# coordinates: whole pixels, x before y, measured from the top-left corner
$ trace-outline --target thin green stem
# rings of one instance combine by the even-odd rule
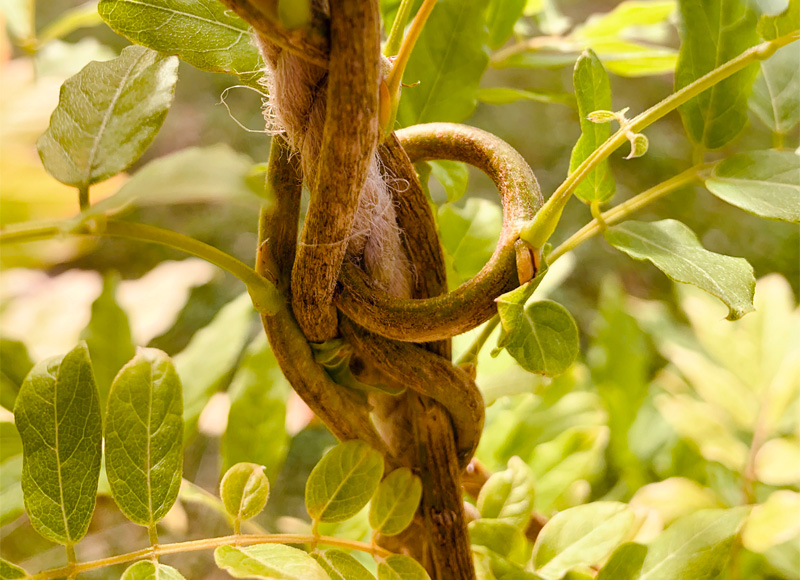
[[[386,83],[389,91],[389,95],[396,95],[400,85],[404,71],[414,47],[425,24],[437,1],[438,0],[424,0],[424,1],[412,23],[407,34],[403,40],[395,60],[391,71],[386,79]]]
[[[73,571],[77,565],[77,559],[74,544],[70,543],[65,545],[67,560],[69,564],[68,569]]]
[[[89,190],[89,186],[78,186],[79,205],[80,211],[84,211],[88,209],[90,205]]]
[[[146,548],[128,553],[92,561],[77,563],[71,566],[51,569],[30,576],[31,580],[51,580],[65,576],[71,573],[84,573],[89,571],[126,563],[141,559],[180,553],[185,553],[216,548],[225,545],[247,545],[269,543],[294,544],[311,544],[315,540],[320,544],[365,552],[371,554],[376,554],[381,557],[388,557],[394,553],[379,546],[374,546],[370,543],[325,536],[316,536],[297,534],[267,534],[261,535],[254,534],[250,535],[234,535],[167,544]]]
[[[539,212],[536,218],[523,228],[520,237],[535,247],[541,247],[542,241],[546,241],[552,234],[559,219],[564,206],[580,182],[584,179],[603,161],[611,155],[615,150],[628,141],[627,132],[639,132],[699,94],[743,69],[753,62],[767,58],[781,47],[799,39],[797,35],[788,35],[771,41],[762,43],[749,49],[673,94],[631,120],[629,124],[616,132],[578,166],[556,190]]]
[[[148,526],[148,535],[150,543],[155,548],[159,544],[157,529],[156,524],[152,524]]]
[[[477,359],[480,352],[486,342],[492,334],[500,322],[499,315],[495,315],[487,321],[479,334],[468,348],[457,361],[458,366],[466,364],[477,364]]]
[[[78,224],[73,220],[7,228],[0,231],[0,244],[27,242],[54,238],[61,234],[86,235],[124,238],[154,243],[174,248],[203,259],[229,272],[246,284],[257,310],[266,314],[274,314],[281,307],[283,300],[277,288],[268,280],[259,275],[254,269],[239,260],[216,248],[187,236],[168,230],[147,225],[120,221],[99,219],[94,227],[86,223]]]
[[[548,263],[550,264],[585,241],[603,231],[605,227],[618,223],[634,212],[675,190],[695,180],[701,172],[713,167],[713,163],[694,166],[679,174],[665,181],[660,183],[601,214],[583,227],[551,252],[548,257]]]
[[[414,0],[402,0],[397,12],[388,38],[384,48],[384,54],[389,57],[397,55],[402,44],[404,31],[414,4]]]

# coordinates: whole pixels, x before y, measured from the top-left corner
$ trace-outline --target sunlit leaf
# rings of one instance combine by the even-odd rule
[[[800,440],[796,438],[775,438],[765,442],[758,452],[755,459],[755,473],[758,480],[769,485],[779,486],[800,484]],[[795,387],[796,392],[800,389]]]
[[[594,565],[604,560],[627,538],[635,519],[633,511],[623,504],[615,502],[596,502],[566,510],[555,515],[543,528],[536,540],[532,562],[536,573],[546,580],[556,580],[575,567]]]
[[[23,459],[22,454],[22,442],[14,423],[3,421],[0,425],[0,525],[5,525],[20,516],[24,510],[24,501],[21,486],[21,480]]]
[[[312,554],[312,558],[316,560],[329,576],[331,580],[375,580],[375,578],[359,561],[349,554],[340,550],[326,550]]]
[[[469,176],[467,167],[462,163],[444,160],[429,162],[431,167],[432,174],[445,190],[448,202],[454,202],[460,200],[466,192]]]
[[[600,571],[596,580],[633,580],[637,578],[645,559],[648,550],[646,546],[635,543],[624,543],[614,552],[608,562]]]
[[[405,83],[418,85],[403,89],[397,117],[403,126],[435,121],[461,122],[471,115],[476,105],[476,94],[480,80],[488,64],[489,59],[483,44],[488,38],[484,16],[486,5],[485,0],[440,0],[432,12],[415,46],[403,77]]]
[[[732,156],[716,166],[710,178],[706,180],[706,187],[715,195],[724,201],[759,216],[798,223],[800,219],[800,156],[792,152],[771,150],[750,152]]]
[[[176,569],[156,561],[150,560],[144,560],[135,563],[127,568],[121,577],[121,580],[186,580]]]
[[[263,467],[252,463],[238,463],[227,470],[220,483],[220,496],[229,514],[235,518],[242,520],[250,519],[262,511],[268,501],[270,488],[269,481],[264,473]]]
[[[681,0],[680,5],[681,13],[680,28],[682,40],[680,54],[675,75],[675,89],[681,89],[742,52],[757,43],[755,12],[744,0]],[[719,82],[681,106],[679,110],[685,129],[693,142],[709,149],[717,149],[732,141],[743,129],[747,121],[747,102],[758,68],[751,66]]]
[[[113,176],[130,166],[147,148],[162,125],[172,101],[177,80],[178,58],[165,56],[144,48],[134,46],[125,48],[119,57],[111,61],[90,63],[80,72],[66,81],[62,87],[58,106],[51,117],[49,127],[39,140],[37,145],[42,162],[49,173],[64,184],[84,188]]]
[[[156,349],[143,349],[119,372],[112,385],[107,406],[105,435],[105,464],[112,495],[123,513],[134,523],[147,526],[153,525],[164,517],[176,500],[180,486],[183,459],[182,438],[183,433],[181,384],[171,360],[165,353]]]
[[[468,528],[471,544],[486,547],[496,554],[520,565],[524,565],[530,554],[530,545],[520,528],[506,520],[480,518],[469,523]]]
[[[28,578],[27,573],[21,568],[3,559],[0,559],[0,580],[15,580]]]
[[[507,521],[520,529],[524,529],[529,522],[533,506],[535,483],[535,479],[530,467],[518,457],[513,457],[509,460],[507,469],[493,474],[483,486],[478,497],[477,506],[482,518],[492,518]]]
[[[33,366],[27,347],[21,341],[0,337],[0,359],[3,363],[0,367],[0,406],[12,411],[19,390],[26,376]]]
[[[462,209],[448,203],[440,208],[438,218],[442,245],[454,273],[462,282],[471,278],[480,271],[491,257],[502,227],[502,211],[498,203],[476,198],[469,198]]]
[[[392,555],[378,565],[378,580],[429,580],[429,576],[423,567],[410,557],[401,555]]]
[[[681,517],[705,509],[710,509],[724,507],[712,490],[704,487],[695,481],[682,477],[671,477],[662,481],[647,484],[638,489],[631,499],[629,505],[634,509],[645,508],[655,510],[659,515],[664,526],[668,526]]]
[[[188,63],[200,69],[215,72],[226,72],[239,76],[242,81],[257,87],[264,66],[259,54],[251,40],[251,32],[248,25],[220,2],[216,0],[100,0],[98,10],[103,20],[116,32],[133,42],[164,53],[176,55]]]
[[[479,89],[477,96],[479,101],[490,104],[499,105],[512,103],[523,100],[526,101],[533,101],[545,103],[559,103],[571,106],[575,106],[575,99],[574,95],[567,93],[551,93],[519,89],[508,87],[489,87]]]
[[[98,394],[86,345],[82,343],[60,359],[48,359],[37,364],[26,378],[18,395],[15,406],[15,420],[22,440],[24,457],[21,481],[25,499],[25,508],[34,528],[46,538],[64,544],[74,544],[86,534],[94,509],[101,461],[102,439],[102,423]]]
[[[488,6],[486,19],[489,31],[488,43],[489,47],[495,50],[499,49],[508,41],[512,34],[515,23],[521,16],[526,6],[527,0],[492,0]]]
[[[588,50],[578,60],[575,66],[573,78],[581,128],[581,135],[573,149],[570,161],[570,173],[574,170],[610,136],[611,128],[609,124],[597,124],[587,118],[591,112],[601,110],[611,110],[612,106],[608,75],[594,52]],[[576,187],[575,194],[585,202],[598,201],[602,202],[611,198],[616,190],[616,184],[606,159],[588,174],[586,178]]]
[[[420,479],[407,468],[399,468],[391,472],[379,485],[371,504],[369,518],[371,527],[377,532],[389,536],[399,534],[411,523],[419,505],[422,493],[422,485]]]
[[[749,550],[762,553],[773,547],[793,539],[800,535],[800,493],[788,490],[778,490],[771,494],[765,502],[754,507],[742,531],[742,544]]]
[[[796,0],[789,0],[787,9],[780,14],[773,16],[766,15],[761,17],[758,23],[758,32],[761,37],[767,40],[772,40],[791,33],[800,29],[800,1]]]
[[[779,49],[769,58],[760,62],[761,70],[755,81],[749,104],[751,108],[765,125],[772,131],[779,134],[788,134],[800,121],[800,99],[796,98],[800,90],[800,52],[797,45],[793,44]]]
[[[729,308],[728,320],[735,320],[752,311],[755,280],[752,267],[746,260],[717,254],[704,249],[693,232],[681,222],[669,219],[651,223],[627,221],[607,229],[604,235],[607,242],[636,260],[648,260],[674,281],[695,285],[723,301]]]
[[[326,522],[336,522],[348,519],[360,511],[369,501],[380,483],[383,472],[383,460],[382,455],[361,441],[352,440],[339,444],[326,454],[312,471],[306,485],[305,499],[308,512],[313,519]]]
[[[88,27],[94,27],[102,22],[98,13],[96,3],[90,0],[63,12],[58,18],[42,29],[38,36],[38,41],[42,45],[56,39],[60,39],[77,30]]]
[[[261,544],[248,547],[221,546],[215,550],[214,555],[216,565],[235,578],[245,578],[271,580],[330,580],[322,568],[310,555],[301,550],[280,544]]]

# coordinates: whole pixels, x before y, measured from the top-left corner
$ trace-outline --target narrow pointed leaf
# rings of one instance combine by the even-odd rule
[[[672,280],[697,286],[722,300],[729,308],[728,320],[736,320],[754,309],[753,302],[755,283],[752,266],[744,259],[721,255],[709,251],[701,246],[695,234],[683,224],[675,220],[663,220],[651,223],[628,221],[608,229],[604,234],[607,242],[636,260],[648,260],[661,270]]]
[[[404,126],[435,121],[461,122],[471,115],[477,105],[476,96],[480,80],[489,63],[488,55],[483,45],[488,37],[484,16],[486,8],[486,0],[440,0],[432,12],[415,46],[403,77],[405,83],[417,85],[403,89],[398,111],[398,121]]]
[[[174,57],[168,57],[141,47],[126,47],[118,58],[105,62],[93,62],[65,82],[61,90],[58,106],[51,117],[49,127],[39,140],[37,146],[44,166],[53,177],[68,185],[83,188],[104,180],[124,170],[139,158],[152,141],[162,124],[173,99],[177,75],[178,60]]]
[[[612,110],[611,93],[608,75],[594,51],[588,50],[576,62],[573,79],[579,114],[581,130],[581,135],[573,149],[570,160],[570,173],[574,170],[611,135],[611,125],[606,123],[594,123],[587,118],[590,113],[600,110]],[[598,201],[603,202],[611,198],[616,190],[616,185],[607,160],[604,160],[579,184],[575,191],[576,196],[587,202]]]
[[[102,438],[102,423],[98,394],[86,345],[82,343],[61,358],[45,360],[35,366],[22,385],[15,406],[15,420],[23,445],[22,489],[25,497],[25,509],[36,531],[49,539],[62,544],[74,544],[86,534],[94,509],[101,462]]]
[[[715,195],[724,201],[751,213],[763,217],[798,223],[800,219],[800,157],[793,152],[768,150],[745,153],[728,158],[715,167],[711,177],[706,180],[706,187]]]
[[[786,135],[800,122],[800,100],[797,96],[800,92],[800,49],[795,43],[780,49],[769,58],[760,63],[761,70],[755,81],[750,101],[750,107],[767,127],[775,133]]]
[[[216,565],[235,578],[243,578],[273,580],[329,580],[323,568],[310,556],[304,551],[280,544],[262,544],[253,546],[241,548],[230,546],[221,546],[215,550],[214,555]]]
[[[26,376],[34,366],[26,346],[21,341],[0,337],[0,374],[0,405],[8,410],[13,410],[15,401],[20,388]]]
[[[225,72],[239,76],[242,81],[256,87],[264,66],[259,54],[251,40],[251,31],[248,25],[218,0],[101,0],[98,7],[101,17],[114,31],[135,43],[164,53],[176,55],[198,69],[215,72]]]
[[[21,568],[3,559],[0,559],[0,580],[14,580],[23,579],[28,577],[27,573]]]
[[[680,27],[682,43],[675,75],[675,89],[679,90],[736,56],[757,42],[755,13],[745,0],[681,0],[680,5]],[[709,149],[717,149],[732,141],[743,129],[747,121],[747,101],[758,69],[753,65],[712,86],[681,106],[679,110],[685,128],[691,140],[695,143]]]
[[[635,514],[624,504],[613,502],[596,502],[568,509],[557,514],[545,525],[536,540],[532,561],[536,573],[545,580],[555,580],[562,577],[568,571],[578,566],[591,566],[603,561],[627,538],[635,522]]]
[[[186,580],[176,569],[152,560],[144,560],[135,563],[128,567],[122,575],[121,580]]]
[[[263,467],[250,463],[238,463],[230,468],[223,477],[220,484],[220,496],[227,511],[230,515],[241,520],[250,519],[262,511],[268,500],[270,489],[269,481],[264,473]]]
[[[135,523],[146,526],[153,525],[165,516],[177,498],[182,474],[182,411],[181,384],[172,362],[166,354],[156,349],[140,349],[137,354],[120,372],[114,381],[109,396],[105,436],[106,470],[113,497],[124,514]]]
[[[429,576],[423,567],[417,562],[408,556],[400,555],[392,555],[378,565],[378,580],[429,580]]]
[[[577,357],[579,346],[577,325],[567,309],[555,302],[547,300],[533,302],[523,310],[523,304],[505,300],[505,295],[496,300],[503,330],[494,354],[504,347],[524,369],[530,372],[547,376],[557,376],[567,370]]]
[[[648,547],[648,552],[637,580],[712,580],[723,570],[731,552],[731,547],[747,512],[747,508],[734,508],[726,510],[703,510],[679,519],[656,538]]]
[[[477,502],[477,506],[482,518],[490,518],[504,520],[521,529],[525,528],[529,522],[533,508],[534,492],[534,475],[528,465],[523,462],[520,458],[515,456],[508,460],[508,469],[493,474],[481,489]]]
[[[407,468],[400,468],[391,472],[380,484],[370,506],[369,521],[373,530],[387,536],[399,534],[410,524],[417,510],[422,494],[422,487],[420,479]]]
[[[305,495],[306,508],[313,519],[323,522],[338,522],[346,520],[358,513],[369,501],[380,483],[384,468],[382,455],[363,442],[352,440],[341,443],[328,452],[313,469],[307,481]]]
[[[340,550],[326,550],[312,554],[312,558],[318,562],[332,580],[375,580],[375,578],[359,561],[349,554]]]

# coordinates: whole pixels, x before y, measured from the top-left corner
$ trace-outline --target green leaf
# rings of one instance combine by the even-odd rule
[[[429,580],[429,576],[423,567],[410,557],[401,555],[392,555],[378,565],[378,580]]]
[[[758,40],[755,30],[755,11],[743,0],[680,0],[681,22],[680,26],[682,41],[675,76],[675,89],[680,90],[725,62],[730,60],[755,44]],[[717,149],[732,141],[743,129],[747,121],[747,100],[758,69],[753,65],[712,86],[681,106],[679,110],[685,128],[692,142],[709,149]]]
[[[125,48],[119,57],[111,61],[90,63],[62,85],[58,106],[52,114],[49,127],[36,144],[46,170],[54,177],[65,184],[81,188],[87,188],[124,170],[137,160],[152,141],[162,124],[173,99],[177,76],[178,60],[143,48],[134,46]]]
[[[217,72],[225,72],[239,76],[243,82],[258,88],[264,64],[251,39],[251,31],[248,25],[218,0],[101,0],[98,7],[101,17],[114,31],[133,42],[164,53],[176,55],[189,64],[202,70]]]
[[[348,553],[340,550],[325,550],[311,555],[321,566],[332,580],[375,580],[375,578],[361,563]]]
[[[415,46],[403,77],[405,83],[418,85],[403,89],[398,111],[398,119],[403,126],[435,121],[461,122],[471,115],[476,105],[476,95],[481,78],[488,65],[489,58],[482,44],[489,38],[484,19],[486,0],[439,0],[429,18]]]
[[[4,459],[0,464],[0,525],[4,525],[13,521],[24,513],[24,499],[21,484],[23,461],[22,453],[20,452]],[[10,425],[16,432],[16,428],[10,423],[6,423]]]
[[[122,367],[135,356],[136,351],[127,314],[116,301],[116,293],[119,276],[115,273],[104,276],[102,293],[92,304],[89,324],[81,333],[81,338],[86,341],[92,361],[100,398],[101,408],[105,409],[106,400],[114,378]]]
[[[578,107],[581,129],[581,135],[573,149],[570,160],[570,172],[574,171],[585,159],[610,137],[611,129],[609,124],[596,124],[586,117],[595,110],[612,110],[610,86],[608,76],[602,64],[595,53],[590,50],[583,53],[576,63],[573,78]],[[616,185],[607,160],[605,160],[588,174],[586,178],[577,186],[575,193],[580,199],[586,202],[598,201],[603,202],[611,198],[616,190]]]
[[[221,439],[222,469],[226,470],[238,462],[250,461],[263,466],[267,477],[274,479],[278,474],[288,451],[289,437],[285,430],[286,404],[290,389],[267,342],[263,331],[250,345],[232,380],[228,393],[231,402],[226,429]]]
[[[772,40],[792,33],[800,29],[800,0],[789,0],[787,9],[781,14],[774,16],[765,15],[760,18],[757,29],[760,36],[766,40]]]
[[[786,438],[778,437],[765,442],[756,455],[755,464],[755,474],[758,480],[769,485],[779,486],[800,484],[800,438]],[[795,393],[796,398],[798,389],[796,386]],[[796,376],[800,376],[799,372]]]
[[[33,364],[25,344],[16,340],[0,337],[0,372],[0,406],[12,411],[19,390],[26,376],[32,368]]]
[[[135,563],[127,568],[121,577],[121,580],[186,580],[176,569],[152,560],[144,560]]]
[[[329,580],[323,568],[310,556],[304,551],[280,544],[263,544],[242,548],[227,546],[221,546],[215,550],[214,555],[216,565],[235,578],[245,578],[271,580]]]
[[[306,484],[305,497],[306,508],[312,519],[322,522],[338,522],[346,520],[357,514],[370,500],[380,483],[384,468],[382,455],[361,441],[353,440],[341,443],[328,452],[313,469]]]
[[[268,501],[270,488],[269,480],[264,473],[264,467],[251,463],[238,463],[227,470],[220,483],[220,496],[228,513],[236,519],[245,520],[252,518],[262,511]]]
[[[621,2],[610,11],[606,13],[590,15],[585,24],[576,29],[575,36],[582,38],[604,38],[620,36],[627,28],[651,26],[665,23],[676,10],[676,0],[627,0]]]
[[[779,490],[772,493],[765,503],[754,507],[742,531],[741,537],[744,547],[754,552],[761,553],[765,552],[771,548],[800,536],[800,493],[789,490]]]
[[[506,520],[480,518],[469,523],[468,528],[471,544],[486,547],[493,552],[504,558],[521,565],[525,563],[530,554],[530,545],[520,528]]]
[[[550,93],[506,87],[488,87],[479,89],[477,95],[477,99],[482,102],[490,104],[499,105],[513,103],[522,100],[546,103],[556,103],[565,104],[571,106],[576,106],[575,96],[568,93]]]
[[[704,487],[692,480],[682,477],[671,477],[664,480],[645,485],[638,489],[629,502],[630,507],[636,510],[651,510],[657,512],[663,525],[667,527],[679,518],[701,510],[724,507],[712,490]]]
[[[767,127],[775,133],[783,135],[788,134],[800,121],[800,100],[796,97],[800,90],[800,50],[797,45],[793,44],[784,47],[775,52],[769,59],[760,62],[761,70],[754,83],[753,90],[749,103],[750,107]]]
[[[523,310],[523,304],[507,300],[509,293],[497,299],[499,313],[503,330],[497,349],[505,348],[518,363],[527,371],[548,376],[556,376],[565,372],[576,359],[579,351],[578,329],[574,320],[567,309],[555,302],[547,300],[533,302]]]
[[[141,348],[130,362],[124,366],[113,382],[109,396],[106,418],[105,440],[106,468],[112,495],[123,513],[133,522],[145,526],[153,525],[165,516],[177,498],[182,474],[182,438],[183,434],[181,384],[171,360],[165,353],[156,349]]]
[[[488,7],[486,19],[489,31],[488,42],[489,47],[494,50],[501,48],[509,39],[513,33],[514,26],[517,21],[522,15],[528,0],[491,0]]]
[[[724,201],[751,213],[764,217],[800,223],[800,157],[793,152],[769,150],[744,153],[728,158],[715,167],[711,177],[706,180],[706,187],[715,195]]]
[[[493,474],[483,486],[478,497],[477,506],[482,518],[491,518],[507,521],[522,530],[528,525],[533,507],[535,478],[529,466],[523,462],[520,458],[515,456],[508,460],[508,469]]]
[[[726,510],[704,510],[687,516],[678,520],[657,537],[649,546],[648,552],[637,580],[712,580],[723,570],[731,552],[731,547],[747,512],[748,508],[734,508]]]
[[[255,312],[249,295],[245,292],[222,308],[207,326],[196,333],[183,351],[174,357],[174,363],[183,384],[184,412],[184,441],[194,431],[200,414],[213,393],[220,389],[226,382],[239,359],[247,341],[253,321]]]
[[[648,551],[647,546],[635,543],[625,543],[615,550],[608,562],[601,570],[597,577],[597,580],[635,580],[638,576]]]
[[[444,160],[429,162],[431,167],[432,174],[442,186],[444,188],[448,202],[455,202],[462,198],[467,189],[469,173],[465,164],[459,162]]]
[[[28,577],[27,573],[21,568],[1,558],[0,559],[0,580],[12,580],[23,579]]]
[[[406,467],[393,470],[380,484],[371,503],[369,515],[370,526],[377,532],[387,536],[399,534],[410,525],[417,510],[422,494],[422,485],[420,479]]]
[[[71,546],[85,535],[94,510],[102,454],[102,422],[98,394],[86,345],[82,343],[61,358],[48,359],[37,364],[25,380],[17,398],[14,413],[23,446],[22,488],[25,499],[25,508],[35,530],[48,539]]]
[[[752,266],[744,259],[721,255],[708,251],[701,246],[696,236],[687,226],[675,220],[669,219],[651,223],[628,221],[609,228],[603,235],[608,243],[636,260],[648,260],[661,270],[673,281],[695,285],[723,301],[729,308],[728,320],[735,320],[752,311],[755,282]]]
[[[172,204],[220,202],[250,202],[259,200],[246,180],[253,166],[253,161],[246,155],[236,152],[223,143],[206,147],[191,147],[151,161],[133,175],[115,194],[96,203],[89,210],[90,214],[114,214],[134,208]]]
[[[502,227],[502,210],[497,203],[479,198],[469,198],[463,208],[448,204],[441,207],[438,216],[441,243],[455,279],[463,282],[475,276],[484,266],[491,257]]]
[[[537,574],[546,580],[557,580],[570,570],[579,566],[591,566],[603,561],[628,538],[635,521],[635,514],[624,504],[613,502],[595,502],[568,509],[557,514],[545,524],[535,543],[532,563]]]

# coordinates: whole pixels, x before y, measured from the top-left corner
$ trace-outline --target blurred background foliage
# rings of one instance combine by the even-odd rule
[[[733,567],[723,578],[800,578],[797,493],[800,482],[800,310],[800,228],[793,224],[763,220],[725,204],[699,187],[686,187],[647,207],[637,218],[673,217],[687,224],[710,251],[748,258],[759,278],[755,312],[732,324],[714,298],[671,283],[653,267],[634,262],[595,238],[557,263],[536,296],[551,296],[569,308],[579,325],[583,357],[564,375],[553,381],[524,373],[505,352],[493,359],[485,348],[478,366],[478,382],[490,407],[478,457],[494,472],[518,455],[536,475],[535,510],[543,516],[599,498],[629,502],[645,515],[637,541],[645,541],[677,518],[698,509],[760,502],[760,517],[746,527]],[[238,281],[208,265],[162,247],[108,239],[64,239],[2,249],[0,291],[3,398],[13,391],[34,361],[69,350],[80,337],[89,341],[101,391],[136,346],[152,345],[174,355],[184,386],[189,429],[182,500],[163,522],[163,541],[227,533],[229,524],[207,492],[216,488],[221,471],[240,460],[264,464],[273,485],[273,498],[258,524],[281,532],[309,529],[302,496],[306,476],[333,438],[289,392]],[[90,61],[111,59],[128,43],[101,23],[92,2],[52,0],[36,3],[34,30],[42,31],[74,8],[82,26],[35,48],[26,42],[26,21],[15,9],[24,3],[2,0],[6,23],[0,37],[0,225],[76,214],[75,193],[45,174],[34,148],[57,102],[60,84]],[[580,133],[576,108],[571,103],[573,55],[549,68],[519,68],[496,47],[480,86],[514,88],[529,96],[499,105],[510,98],[487,89],[468,123],[495,133],[519,150],[534,170],[546,197],[567,175],[570,152]],[[267,161],[269,137],[263,132],[262,97],[227,75],[203,73],[181,62],[175,102],[155,142],[129,173],[156,159],[187,148],[224,144],[251,164]],[[485,176],[469,169],[469,185],[447,181],[464,173],[435,167],[430,180],[453,284],[474,275],[489,256],[499,233],[501,216],[494,187]],[[183,232],[251,263],[256,243],[257,201],[200,203],[133,209],[128,218]],[[21,457],[7,411],[0,423],[0,514],[3,556],[32,569],[59,564],[63,553],[35,534],[21,513],[21,495],[15,475]],[[630,162],[618,154],[610,158],[620,199],[625,199],[691,165],[692,150],[675,112],[647,130],[651,146],[646,156]],[[642,32],[663,47],[662,73],[641,78],[635,67],[611,66],[613,109],[643,110],[673,91],[671,68],[679,42],[671,18]],[[616,1],[527,1],[529,14],[516,24],[518,34],[558,36],[595,14],[613,10]],[[81,545],[82,558],[99,557],[147,544],[145,531],[126,522],[107,497],[99,502],[89,538]],[[572,201],[553,240],[558,244],[591,218],[588,206]],[[771,132],[754,114],[738,143],[748,149],[771,147]],[[189,578],[224,577],[201,555],[174,556]],[[322,531],[368,540],[365,516]],[[113,193],[126,181],[123,174],[92,189],[94,200]],[[474,333],[455,339],[455,353],[467,347]],[[87,577],[115,578],[113,568]],[[102,348],[112,332],[114,349]],[[796,130],[786,145],[798,147]]]

